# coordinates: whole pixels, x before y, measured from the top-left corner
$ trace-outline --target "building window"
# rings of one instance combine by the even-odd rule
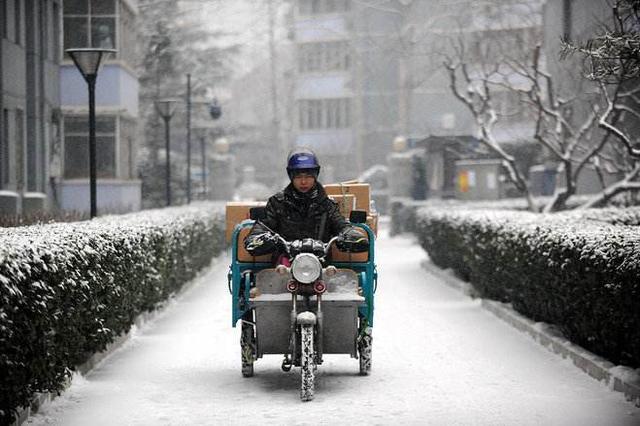
[[[563,36],[565,40],[571,40],[572,33],[571,29],[572,25],[572,7],[571,0],[563,0]]]
[[[135,179],[135,168],[136,148],[135,141],[137,129],[137,121],[121,119],[120,124],[120,140],[127,142],[120,144],[122,163],[123,178],[131,179]]]
[[[351,7],[351,0],[299,0],[298,6],[299,14],[302,15],[312,15],[334,13],[341,13],[349,11]]]
[[[7,4],[8,2],[3,1],[1,5],[0,6],[0,36],[3,38],[7,38],[8,31],[7,30]]]
[[[9,157],[10,153],[9,148],[9,112],[7,109],[3,109],[2,124],[2,137],[0,140],[0,188],[5,188],[10,182],[10,173],[9,168],[10,164]]]
[[[52,41],[53,45],[52,49],[53,55],[52,60],[57,63],[59,62],[61,56],[60,47],[61,28],[60,27],[60,6],[54,2],[53,5],[53,32]]]
[[[318,72],[341,71],[348,70],[350,66],[350,50],[349,43],[345,41],[336,41],[334,42],[306,43],[298,45],[298,69],[300,73],[313,72]]]
[[[15,24],[14,22],[15,36],[15,43],[19,45],[21,44],[21,33],[22,29],[21,24],[22,23],[21,16],[21,0],[15,0],[14,11],[14,16]]]
[[[50,23],[50,7],[49,0],[42,0],[40,8],[40,18],[42,27],[41,30],[41,34],[43,34],[42,41],[42,56],[47,59],[50,59],[51,45],[50,45],[52,37],[50,31],[51,26]]]
[[[104,48],[116,48],[117,44],[116,40],[117,34],[116,27],[117,21],[117,4],[116,0],[65,0],[64,15],[64,49],[73,48],[93,47]]]
[[[68,179],[85,178],[89,176],[88,116],[66,116],[64,120],[64,177]],[[102,178],[115,178],[116,162],[115,150],[116,144],[116,117],[102,116],[104,117],[96,117],[96,157],[97,177]]]
[[[16,109],[15,114],[15,128],[14,126],[15,134],[15,153],[16,175],[16,182],[19,190],[24,188],[24,127],[24,113],[21,109]]]
[[[338,98],[334,99],[322,99],[298,100],[298,125],[301,130],[326,129],[341,129],[350,127],[350,99],[346,98]]]

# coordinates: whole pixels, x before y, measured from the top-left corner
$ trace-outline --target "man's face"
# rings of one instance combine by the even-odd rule
[[[294,175],[292,183],[295,189],[301,193],[305,193],[312,189],[315,183],[315,178],[312,174],[301,172]]]

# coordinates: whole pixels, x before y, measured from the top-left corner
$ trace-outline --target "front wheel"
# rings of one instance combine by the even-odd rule
[[[315,366],[313,345],[314,325],[301,325],[301,377],[301,392],[300,397],[302,401],[311,401],[314,397],[314,374]]]
[[[241,346],[241,363],[242,375],[245,377],[252,377],[254,373],[253,363],[254,364],[256,350],[254,328],[252,324],[242,321],[240,344]]]
[[[372,362],[372,327],[365,326],[359,336],[357,344],[359,356],[359,360],[360,372],[361,375],[367,375],[370,373]]]

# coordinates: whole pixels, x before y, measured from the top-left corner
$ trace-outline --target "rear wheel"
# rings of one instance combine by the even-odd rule
[[[311,401],[314,397],[314,372],[315,368],[313,343],[314,325],[301,325],[301,344],[300,348],[301,352],[301,392],[300,397],[302,401]]]
[[[367,375],[370,373],[372,362],[372,327],[365,326],[361,332],[357,344],[359,356],[359,360],[360,372],[361,375]]]
[[[256,348],[255,341],[254,328],[252,324],[242,321],[240,344],[241,346],[241,363],[242,375],[245,377],[251,377],[254,373],[253,365],[255,358]]]

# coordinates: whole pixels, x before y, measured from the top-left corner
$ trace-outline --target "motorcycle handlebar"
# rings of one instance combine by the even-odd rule
[[[274,235],[275,235],[278,240],[286,250],[287,254],[291,255],[292,247],[296,241],[304,241],[300,240],[289,241],[285,240],[281,235],[276,232],[272,230],[267,226],[264,223],[260,222],[262,226]],[[313,244],[318,243],[322,245],[323,252],[325,257],[329,252],[331,246],[340,236],[334,236],[327,243],[321,242],[323,241],[312,239],[308,239],[313,241]]]
[[[292,255],[295,250],[297,244],[305,252],[304,241],[307,240],[311,240],[306,244],[308,244],[307,249],[311,246],[311,253],[316,251],[312,249],[317,245],[321,246],[323,255],[326,256],[329,252],[331,246],[339,237],[337,236],[333,237],[326,243],[319,240],[311,239],[312,238],[307,239],[290,241],[286,241],[283,237],[276,233],[274,233],[283,246],[288,254]]]

